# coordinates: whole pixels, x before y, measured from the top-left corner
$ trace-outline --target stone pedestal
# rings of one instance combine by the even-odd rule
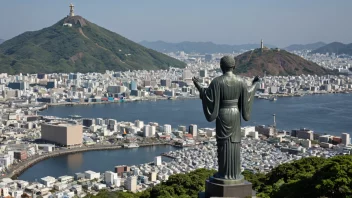
[[[252,189],[252,183],[249,182],[243,179],[239,180],[225,180],[217,179],[212,177],[207,180],[206,181],[205,191],[206,192],[198,194],[200,198],[215,198],[219,197],[236,198],[249,198],[253,197],[253,192],[255,197],[255,193]]]

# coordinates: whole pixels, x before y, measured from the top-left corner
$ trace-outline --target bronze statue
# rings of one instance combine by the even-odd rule
[[[213,176],[215,178],[227,181],[228,180],[242,180],[241,169],[240,151],[241,147],[241,114],[245,122],[249,120],[255,93],[259,79],[257,75],[253,80],[251,86],[248,86],[245,80],[234,74],[235,62],[235,58],[228,56],[224,56],[220,61],[220,67],[224,75],[214,78],[208,88],[203,88],[200,84],[198,79],[194,77],[192,79],[196,88],[197,88],[200,93],[200,98],[202,101],[203,111],[208,122],[213,122],[216,118],[216,133],[218,162],[218,172]]]

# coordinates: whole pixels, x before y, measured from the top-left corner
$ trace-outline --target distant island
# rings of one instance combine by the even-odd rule
[[[344,44],[339,42],[333,42],[331,43],[316,49],[311,52],[311,54],[319,53],[322,54],[328,53],[330,54],[334,53],[338,55],[344,54],[348,55],[352,55],[352,43],[348,44]]]
[[[298,50],[296,51],[303,50],[313,50],[317,49],[326,45],[326,43],[322,42],[315,42],[317,43],[305,44],[293,44],[285,48],[284,49],[288,51],[293,51]]]
[[[5,40],[4,39],[0,39],[0,44],[4,42]]]
[[[0,72],[5,72],[10,74],[21,73],[51,73],[62,72],[66,73],[71,72],[104,72],[107,70],[119,70],[124,71],[128,70],[153,69],[166,69],[171,66],[181,68],[186,67],[185,63],[158,52],[142,46],[120,35],[92,23],[80,16],[74,15],[73,10],[72,13],[55,24],[42,30],[26,32],[5,42],[0,45]]]
[[[220,44],[216,44],[212,42],[191,42],[187,41],[178,43],[170,43],[162,41],[148,42],[150,41],[143,41],[138,44],[140,44],[148,48],[150,48],[160,52],[168,53],[173,52],[183,51],[186,53],[198,53],[202,54],[223,53],[227,53],[240,52],[240,50],[245,50],[245,51],[257,48],[259,47],[258,44],[250,44],[234,45]],[[271,45],[269,43],[268,47],[274,48],[277,46]]]
[[[271,75],[276,76],[280,75],[284,76],[291,75],[298,75],[305,74],[318,75],[333,74],[333,70],[329,70],[322,67],[313,62],[304,59],[299,56],[289,52],[275,48],[276,49],[271,49],[264,47],[249,51],[244,53],[236,57],[236,67],[235,72],[242,75],[251,77],[257,75],[261,76],[265,75]]]

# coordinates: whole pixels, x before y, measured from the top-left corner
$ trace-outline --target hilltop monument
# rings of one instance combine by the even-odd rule
[[[241,173],[241,160],[240,156],[241,144],[241,116],[245,121],[249,121],[255,92],[257,88],[258,76],[253,79],[249,87],[246,81],[233,73],[235,66],[235,58],[228,56],[224,56],[220,61],[220,65],[223,75],[218,77],[213,80],[208,88],[202,87],[196,77],[192,79],[196,88],[199,90],[204,114],[208,122],[216,121],[216,133],[218,164],[218,172],[212,177],[206,180],[205,198],[216,197],[245,197],[252,196],[252,184],[246,181]]]
[[[71,17],[75,16],[74,11],[74,5],[71,3],[69,7],[70,7],[70,11],[69,16]]]

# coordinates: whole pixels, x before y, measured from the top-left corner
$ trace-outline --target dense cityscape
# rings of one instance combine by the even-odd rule
[[[221,58],[226,55],[236,57],[249,50],[243,49],[238,52],[209,54],[193,53],[188,54],[183,51],[164,53],[163,56],[171,57],[186,64],[185,68],[169,66],[163,69],[151,70],[131,69],[124,71],[107,69],[105,73],[93,72],[49,73],[45,72],[12,74],[8,73],[0,73],[1,138],[0,145],[0,197],[21,197],[25,194],[31,197],[63,198],[70,197],[85,197],[89,195],[96,195],[103,190],[111,192],[119,191],[136,193],[145,191],[165,182],[173,175],[203,169],[218,170],[216,129],[190,123],[176,126],[158,121],[150,122],[139,120],[132,122],[110,118],[92,118],[85,115],[74,114],[67,117],[45,116],[40,114],[48,109],[57,106],[96,105],[142,101],[153,102],[160,100],[184,100],[199,99],[200,94],[191,78],[197,77],[203,87],[208,87],[213,80],[223,74],[219,68]],[[340,134],[319,133],[307,128],[298,128],[287,131],[277,128],[275,113],[271,124],[241,127],[241,170],[256,174],[267,174],[280,165],[311,157],[330,158],[335,156],[352,154],[351,131],[339,132]],[[313,49],[293,50],[292,53],[308,61],[312,61],[322,67],[339,73],[335,75],[280,75],[276,76],[264,73],[260,78],[259,86],[255,94],[256,100],[262,99],[274,102],[285,97],[302,97],[315,94],[350,94],[352,90],[352,56],[338,53],[311,53]],[[178,149],[162,153],[145,163],[132,165],[117,164],[104,172],[98,172],[87,170],[70,175],[55,177],[48,175],[33,181],[20,180],[19,176],[32,166],[44,160],[70,154],[96,150],[138,149],[144,147],[155,147],[165,145]],[[61,26],[72,28],[76,25],[66,20]],[[72,3],[68,19],[75,17]],[[250,85],[252,77],[241,76]],[[259,50],[264,51],[263,39],[258,46]],[[271,50],[280,51],[279,47]],[[81,34],[88,38],[81,30]],[[123,54],[127,57],[132,54]]]
[[[81,74],[77,73],[66,74],[2,75],[2,151],[0,159],[3,180],[2,184],[4,192],[14,196],[28,192],[35,194],[48,195],[53,188],[55,196],[85,196],[87,192],[96,193],[101,189],[109,187],[113,190],[141,191],[168,179],[169,175],[188,172],[200,168],[217,169],[215,147],[215,128],[200,128],[196,125],[182,126],[160,125],[156,122],[148,123],[138,120],[133,123],[101,118],[94,119],[84,118],[79,115],[73,115],[69,118],[60,118],[38,115],[39,112],[53,105],[79,105],[99,103],[124,102],[139,100],[174,99],[198,98],[198,93],[189,80],[194,74],[200,78],[205,86],[221,73],[214,70],[218,65],[219,59],[223,54],[202,57],[182,59],[188,62],[188,69],[169,68],[169,70],[116,72],[108,71],[104,74],[96,73]],[[326,134],[318,134],[308,129],[293,130],[289,132],[277,130],[274,122],[272,126],[243,127],[242,170],[249,170],[255,172],[267,172],[278,165],[309,156],[331,157],[342,153],[350,154],[351,150],[349,133],[344,133],[339,137]],[[152,163],[130,166],[115,167],[115,172],[107,170],[104,174],[88,170],[82,173],[54,178],[49,175],[38,182],[31,182],[11,179],[8,177],[18,175],[36,160],[72,152],[79,152],[92,149],[123,148],[134,148],[145,145],[168,144],[185,148],[185,149],[162,154],[175,160],[165,163],[160,156],[150,159]],[[266,99],[287,96],[298,96],[303,98],[305,94],[346,93],[352,90],[352,79],[348,76],[263,76],[256,97]],[[61,138],[67,133],[67,139]]]

